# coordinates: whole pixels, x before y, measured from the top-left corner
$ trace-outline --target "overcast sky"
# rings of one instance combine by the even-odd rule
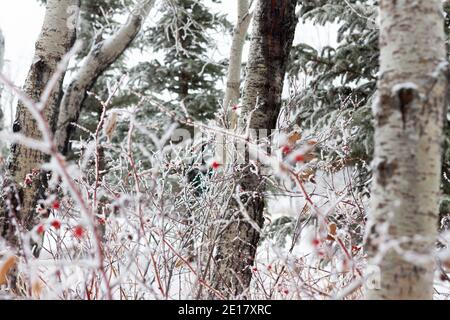
[[[5,51],[6,66],[8,75],[14,77],[17,82],[17,73],[26,74],[34,52],[34,44],[40,31],[45,10],[42,6],[38,5],[37,0],[2,0],[0,3],[0,27],[5,38]]]

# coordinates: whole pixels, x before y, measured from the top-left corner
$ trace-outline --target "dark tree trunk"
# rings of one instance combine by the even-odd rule
[[[247,69],[243,97],[243,116],[239,126],[245,129],[247,119],[252,129],[275,129],[276,123],[281,106],[281,98],[286,68],[297,22],[295,11],[297,0],[274,0],[270,1],[260,0],[254,14],[253,31]],[[263,177],[251,172],[250,165],[246,164],[237,169],[238,183],[241,190],[240,199],[248,216],[244,216],[239,208],[239,203],[232,202],[225,218],[227,225],[222,225],[218,240],[212,282],[213,286],[228,297],[234,297],[244,294],[250,284],[252,276],[252,269],[260,236],[259,228],[263,227],[263,212],[265,204],[264,194],[266,187]],[[257,105],[258,109],[250,113]],[[249,224],[248,219],[254,222]],[[251,114],[251,119],[246,118]]]

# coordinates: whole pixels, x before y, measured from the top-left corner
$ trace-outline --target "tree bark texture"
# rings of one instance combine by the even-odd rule
[[[75,128],[70,123],[77,123],[82,107],[83,103],[87,95],[87,91],[94,85],[97,78],[121,56],[138,34],[144,22],[156,0],[141,0],[130,14],[126,23],[111,37],[94,45],[89,54],[85,57],[84,62],[66,91],[62,99],[61,106],[61,111],[58,118],[56,136],[58,148],[61,153],[68,154],[70,137]]]
[[[45,191],[47,183],[47,173],[41,170],[41,165],[49,160],[49,156],[38,150],[28,148],[20,144],[12,144],[11,153],[7,166],[7,172],[3,188],[2,205],[0,209],[0,226],[2,230],[2,235],[10,241],[14,240],[14,229],[10,219],[14,216],[25,230],[29,230],[35,224],[36,208],[39,199],[45,198]],[[74,43],[76,29],[70,22],[71,16],[71,8],[79,6],[79,0],[47,0],[45,17],[39,38],[36,43],[34,58],[23,88],[24,92],[33,100],[38,102],[45,87],[56,70],[58,64]],[[23,103],[19,102],[17,108],[13,131],[33,139],[40,140],[42,136],[36,121]],[[58,80],[43,110],[45,118],[51,130],[55,128],[64,73]],[[27,176],[33,179],[26,182]]]
[[[3,34],[0,28],[0,73],[3,73],[4,60],[5,44]],[[4,129],[3,128],[3,107],[1,103],[2,94],[2,90],[3,90],[1,83],[0,85],[0,130]],[[1,147],[2,146],[0,142],[0,149]]]
[[[380,74],[378,84],[378,96],[373,108],[375,123],[375,150],[373,166],[374,176],[369,220],[367,226],[366,243],[369,259],[369,267],[375,266],[377,271],[372,275],[380,280],[379,286],[366,283],[366,299],[432,299],[434,274],[434,250],[438,225],[438,210],[441,164],[441,146],[443,142],[443,126],[446,116],[447,69],[442,1],[438,0],[421,1],[409,0],[381,0],[380,5]]]
[[[295,14],[296,0],[285,0],[271,1],[259,0],[253,16],[253,28],[243,96],[243,118],[239,123],[240,128],[245,128],[247,118],[251,116],[250,120],[250,129],[275,129],[277,119],[281,106],[281,97],[288,58],[294,36],[297,19]],[[266,186],[262,176],[251,172],[250,165],[246,164],[238,169],[238,184],[241,190],[240,200],[244,206],[245,216],[236,201],[231,204],[225,218],[226,222],[219,234],[215,258],[215,269],[213,273],[213,285],[228,297],[245,296],[245,290],[249,287],[252,276],[252,269],[260,236],[259,229],[254,227],[255,223],[260,229],[263,225],[264,195]],[[249,218],[254,223],[249,223]]]

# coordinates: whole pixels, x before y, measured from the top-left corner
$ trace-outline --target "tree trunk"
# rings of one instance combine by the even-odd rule
[[[253,30],[243,97],[243,105],[244,121],[258,103],[258,109],[251,114],[250,129],[275,129],[277,119],[281,106],[281,98],[286,68],[297,21],[295,10],[297,0],[287,0],[271,1],[259,0],[253,18]],[[260,235],[258,229],[263,226],[263,218],[265,183],[261,175],[252,173],[249,165],[243,165],[236,174],[240,176],[238,183],[241,189],[240,200],[243,204],[248,217],[244,217],[237,203],[232,203],[224,220],[228,221],[219,235],[215,260],[215,269],[213,273],[213,285],[228,297],[235,297],[241,295],[249,287],[252,275],[252,268]],[[245,129],[246,125],[242,120],[241,127]],[[248,218],[254,222],[249,223]]]
[[[61,104],[61,111],[58,119],[56,136],[58,148],[61,153],[67,154],[69,147],[69,141],[74,128],[71,123],[77,123],[83,103],[87,95],[87,91],[94,85],[97,78],[113,63],[120,57],[137,35],[142,25],[154,4],[156,0],[141,0],[131,13],[127,21],[117,32],[114,36],[95,45],[91,50],[80,69],[71,83],[63,97]]]
[[[2,32],[0,28],[0,72],[2,71],[4,62],[4,54],[5,46],[4,37]]]
[[[370,215],[367,228],[366,247],[369,257],[368,265],[379,285],[375,283],[366,283],[366,298],[371,299],[433,299],[434,251],[438,225],[438,208],[441,162],[441,145],[443,141],[443,125],[446,118],[446,93],[447,87],[444,24],[441,0],[418,1],[408,0],[381,0],[380,5],[381,28],[380,33],[380,76],[378,84],[378,97],[373,107],[375,122],[375,150],[373,166],[374,175]]]
[[[47,173],[41,170],[41,165],[49,160],[49,156],[38,150],[28,148],[20,144],[13,144],[11,148],[11,154],[7,167],[7,176],[4,182],[3,200],[6,205],[2,205],[0,209],[0,225],[4,237],[14,243],[15,239],[13,227],[10,219],[15,217],[25,230],[30,230],[35,223],[36,207],[39,199],[44,199],[47,180]],[[33,61],[24,85],[24,91],[33,101],[39,101],[41,95],[49,80],[55,72],[58,64],[73,44],[76,30],[69,20],[73,18],[71,14],[71,8],[79,6],[79,0],[47,0],[45,17],[40,35],[36,44],[36,49]],[[38,140],[41,140],[41,133],[35,120],[23,103],[19,102],[17,108],[13,131]],[[45,118],[50,128],[55,128],[64,73],[56,83],[43,110]],[[28,175],[30,181],[25,181]]]
[[[225,96],[223,103],[225,110],[227,110],[230,118],[230,127],[234,129],[237,124],[237,113],[233,111],[230,107],[237,105],[240,95],[241,66],[242,62],[242,55],[248,28],[251,20],[251,15],[249,12],[249,0],[237,0],[238,6],[238,11],[237,22],[233,33],[232,46],[231,44],[229,63],[227,77]]]
[[[3,35],[1,29],[0,30],[0,73],[3,73],[4,57],[5,44]],[[3,107],[1,103],[2,96],[2,92],[3,88],[2,89],[2,84],[0,84],[0,132],[3,128]],[[2,143],[0,143],[0,148],[2,148]]]

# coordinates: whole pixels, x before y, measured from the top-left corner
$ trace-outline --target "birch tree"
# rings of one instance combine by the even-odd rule
[[[5,44],[3,34],[0,28],[0,73],[4,72],[3,71],[4,60],[4,56]],[[2,93],[2,86],[0,83],[0,131],[3,127],[3,111],[2,109],[3,107],[1,103]],[[1,143],[0,146],[1,148]]]
[[[248,120],[250,129],[275,129],[277,119],[281,106],[281,97],[288,58],[294,36],[297,21],[295,13],[296,0],[265,1],[261,0],[257,3],[253,18],[252,36],[243,95],[243,121],[239,121],[241,128],[245,128]],[[265,181],[263,177],[255,172],[248,164],[237,169],[238,183],[242,191],[239,196],[239,201],[244,205],[244,209],[234,200],[229,209],[225,218],[227,222],[219,236],[215,259],[216,268],[213,273],[213,285],[229,297],[239,296],[249,287],[258,243],[263,220]],[[241,213],[245,210],[245,216]]]
[[[4,37],[2,32],[0,28],[0,72],[3,68],[4,60],[4,54],[5,46]]]
[[[45,198],[45,191],[47,183],[47,173],[41,169],[41,165],[49,160],[49,156],[39,150],[29,148],[22,144],[14,143],[11,147],[11,154],[7,166],[7,175],[4,183],[3,204],[0,209],[0,226],[4,237],[13,242],[14,238],[14,229],[11,221],[13,217],[24,229],[29,229],[35,224],[36,208],[39,199]],[[36,48],[32,64],[24,85],[24,91],[33,101],[39,101],[47,84],[56,70],[59,63],[74,43],[76,31],[72,23],[73,15],[73,8],[79,7],[79,0],[47,0],[46,9],[43,25],[35,47]],[[37,140],[41,140],[41,132],[36,121],[23,103],[19,102],[17,108],[13,131],[18,134]],[[56,82],[47,98],[41,101],[40,110],[44,116],[52,132],[56,124],[61,88],[64,76],[64,72]]]
[[[126,23],[111,37],[94,45],[89,53],[85,58],[81,67],[68,87],[62,99],[61,106],[61,111],[57,123],[56,138],[59,151],[66,155],[69,148],[69,141],[73,128],[70,123],[76,123],[82,108],[83,103],[87,95],[88,90],[93,86],[100,75],[118,59],[136,37],[156,0],[144,0],[139,2],[129,15]]]
[[[237,122],[236,113],[231,110],[233,105],[237,105],[240,95],[241,66],[242,62],[242,55],[248,28],[251,20],[251,15],[249,11],[249,0],[237,0],[237,12],[238,12],[236,25],[233,34],[232,43],[230,51],[229,63],[226,84],[226,89],[223,104],[225,109],[229,111],[230,119],[230,124],[232,128],[236,126]]]
[[[445,119],[447,82],[446,73],[446,53],[442,1],[382,0],[380,4],[380,69],[378,85],[378,97],[373,106],[375,122],[375,149],[373,167],[374,174],[369,223],[367,227],[366,247],[369,255],[369,267],[376,282],[366,286],[366,298],[371,299],[433,299],[434,260],[433,252],[437,236],[438,218],[438,206],[441,164],[441,145],[443,138],[443,124]]]

